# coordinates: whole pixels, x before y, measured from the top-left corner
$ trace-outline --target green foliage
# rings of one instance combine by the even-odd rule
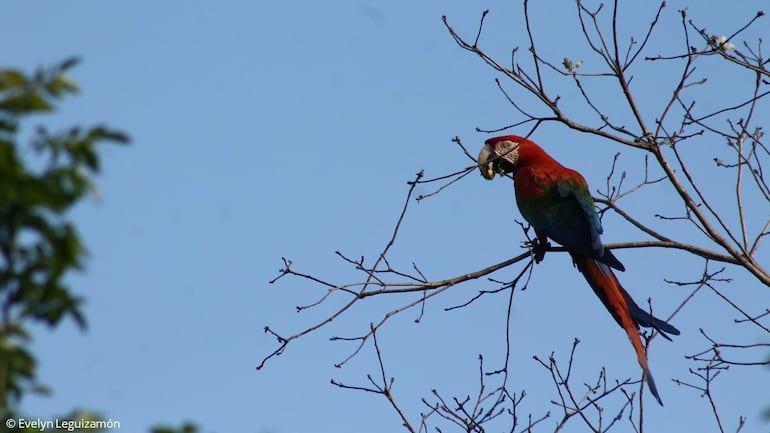
[[[86,251],[74,226],[67,218],[67,211],[94,191],[93,177],[100,171],[98,146],[103,143],[127,143],[128,136],[101,126],[84,129],[76,127],[60,132],[50,132],[42,127],[37,127],[27,147],[18,143],[22,124],[29,116],[53,111],[59,99],[78,90],[76,85],[65,73],[78,62],[70,58],[54,68],[42,69],[30,76],[19,70],[0,70],[0,415],[8,419],[14,412],[9,408],[27,392],[43,392],[47,390],[36,382],[36,360],[28,350],[29,336],[25,330],[33,321],[55,327],[67,316],[84,329],[86,322],[81,309],[82,299],[72,294],[63,279],[69,271],[82,269]]]
[[[185,422],[182,426],[178,428],[168,427],[166,426],[156,427],[151,430],[151,433],[198,433],[199,431],[198,427],[194,424],[189,422]]]
[[[27,392],[48,393],[47,389],[36,381],[36,360],[28,348],[29,336],[26,330],[31,323],[43,323],[53,328],[59,325],[62,319],[69,317],[83,330],[87,325],[81,307],[82,299],[72,294],[63,277],[70,271],[82,269],[86,252],[76,228],[67,218],[67,213],[72,207],[95,191],[93,180],[100,170],[99,147],[102,143],[128,143],[128,136],[100,125],[86,129],[74,127],[62,132],[49,132],[44,126],[37,127],[28,146],[24,147],[19,143],[22,122],[30,116],[53,111],[59,98],[78,92],[78,87],[65,73],[77,63],[77,59],[70,59],[51,69],[41,69],[31,76],[14,69],[0,70],[0,420],[0,430],[9,429],[15,432],[54,431],[95,432],[108,431],[119,425],[119,421],[106,420],[89,411],[74,411],[68,415],[46,420],[20,416],[14,407]],[[151,433],[198,433],[198,427],[190,422],[178,427],[155,427]]]

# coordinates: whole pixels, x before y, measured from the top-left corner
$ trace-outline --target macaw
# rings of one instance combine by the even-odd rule
[[[549,238],[567,248],[575,265],[615,320],[625,331],[636,353],[638,362],[652,394],[662,407],[663,404],[649,368],[645,349],[638,332],[640,326],[655,328],[664,338],[671,340],[667,334],[679,335],[680,331],[668,323],[653,316],[638,306],[619,282],[612,269],[624,271],[625,267],[601,241],[603,229],[586,181],[582,175],[576,171],[563,166],[532,141],[515,135],[489,138],[479,153],[478,164],[483,176],[491,181],[497,173],[502,176],[512,172],[517,204],[522,215],[535,230],[537,241],[534,249],[536,262],[542,260]]]

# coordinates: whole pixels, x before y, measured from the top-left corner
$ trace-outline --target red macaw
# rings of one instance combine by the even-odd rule
[[[646,352],[638,332],[639,326],[655,328],[664,338],[671,340],[667,334],[680,335],[679,329],[653,316],[638,306],[618,281],[612,269],[625,270],[623,265],[601,241],[602,227],[585,179],[577,172],[563,166],[532,141],[513,135],[489,138],[478,156],[478,164],[483,176],[490,180],[497,174],[513,173],[516,200],[522,215],[535,230],[540,248],[546,245],[548,237],[564,246],[569,252],[576,266],[616,321],[626,332],[634,348],[651,393],[661,405],[663,404],[648,366]],[[540,251],[535,254],[536,261],[542,260],[544,252]]]

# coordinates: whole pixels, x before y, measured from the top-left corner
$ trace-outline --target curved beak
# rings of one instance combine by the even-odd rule
[[[480,152],[477,160],[479,169],[483,177],[489,180],[493,180],[496,170],[495,166],[498,159],[498,157],[492,146],[486,143]]]

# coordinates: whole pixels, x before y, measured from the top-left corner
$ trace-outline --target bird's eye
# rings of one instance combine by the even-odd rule
[[[500,143],[500,146],[502,150],[508,150],[512,147],[512,143],[509,141],[504,141]]]

